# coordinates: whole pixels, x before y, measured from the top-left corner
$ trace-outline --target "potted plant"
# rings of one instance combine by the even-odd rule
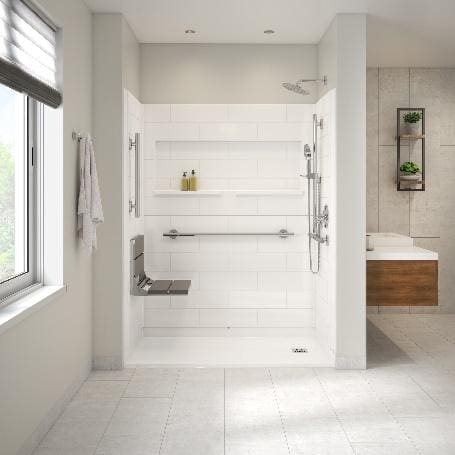
[[[420,169],[418,165],[413,162],[406,162],[402,164],[401,164],[400,168],[401,174],[401,180],[416,181],[420,180],[421,178]]]
[[[405,126],[405,134],[411,135],[415,136],[420,134],[420,122],[422,118],[422,114],[419,112],[413,111],[411,112],[407,112],[403,117],[404,122]]]

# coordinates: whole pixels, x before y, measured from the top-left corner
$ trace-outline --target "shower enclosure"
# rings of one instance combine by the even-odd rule
[[[141,129],[143,133],[140,170],[136,164],[137,153],[130,152],[130,195],[125,195],[125,200],[138,199],[142,205],[141,218],[136,218],[134,210],[127,214],[131,224],[130,238],[144,234],[141,274],[156,282],[191,281],[188,295],[162,294],[128,296],[128,313],[126,357],[128,365],[171,365],[228,366],[288,365],[331,366],[334,361],[334,305],[331,257],[335,243],[328,212],[333,189],[330,177],[334,156],[334,90],[313,104],[263,105],[142,105],[132,102],[135,112],[143,112]],[[179,185],[182,172],[197,170],[201,189],[195,192],[182,192]],[[129,134],[134,140],[136,131],[130,129]]]

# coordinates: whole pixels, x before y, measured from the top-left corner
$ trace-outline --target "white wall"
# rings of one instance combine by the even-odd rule
[[[208,44],[141,44],[141,102],[146,103],[314,103],[317,98],[317,86],[313,83],[307,84],[312,93],[307,96],[301,96],[290,92],[282,88],[281,83],[287,81],[294,82],[300,78],[316,78],[318,73],[317,45],[254,45],[242,44],[238,45]]]
[[[319,121],[323,121],[323,127],[318,129],[318,146],[319,172],[322,178],[321,185],[321,209],[327,204],[329,211],[329,224],[328,229],[323,229],[322,235],[328,235],[329,243],[320,246],[320,267],[319,272],[315,277],[315,324],[319,342],[334,359],[336,351],[336,299],[335,276],[336,247],[337,243],[336,234],[336,207],[335,203],[336,193],[336,90],[334,89],[325,94],[316,104],[316,111]],[[316,265],[317,258],[317,244],[312,242],[313,260]]]
[[[314,279],[308,268],[307,215],[305,188],[299,176],[302,171],[301,144],[312,141],[312,121],[313,105],[145,105],[145,203],[146,271],[151,278],[192,279],[190,296],[148,297],[145,303],[145,335],[257,334],[290,333],[288,329],[301,328],[293,334],[302,334],[301,327],[314,327]],[[256,236],[240,237],[202,237],[171,239],[161,236],[172,228],[184,232],[276,232],[284,228],[295,233],[295,237],[285,239]],[[220,190],[213,193],[157,193],[153,190],[178,190],[181,173],[196,169],[201,190]],[[270,191],[267,195],[256,190]]]
[[[366,259],[365,246],[366,224],[366,166],[365,162],[366,128],[365,104],[366,100],[366,17],[361,14],[338,14],[319,45],[319,60],[331,83],[336,86],[336,139],[337,147],[336,170],[336,192],[335,209],[337,214],[336,233],[337,242],[336,253],[336,299],[337,303],[336,336],[336,365],[341,368],[364,368],[366,364],[366,286],[365,269]]]
[[[93,87],[94,91],[93,104],[93,133],[97,156],[97,167],[104,212],[105,222],[98,230],[98,250],[94,257],[94,368],[120,368],[122,364],[122,314],[123,270],[121,241],[123,237],[123,219],[122,212],[123,190],[123,94],[122,55],[122,16],[117,14],[94,14],[93,19],[93,73]]]
[[[92,336],[92,300],[91,296],[92,278],[92,260],[80,251],[76,234],[76,206],[78,186],[78,157],[75,142],[70,138],[73,129],[85,132],[92,131],[91,98],[92,44],[91,14],[82,1],[63,2],[59,0],[40,0],[40,4],[54,21],[64,29],[62,47],[64,70],[62,75],[63,91],[63,143],[62,147],[64,180],[63,196],[64,220],[63,230],[64,242],[64,279],[69,291],[0,336],[0,401],[1,405],[0,422],[0,450],[2,455],[27,454],[49,423],[45,418],[51,418],[60,400],[68,397],[88,374],[91,364]]]
[[[124,80],[123,85],[137,100],[140,96],[140,47],[136,37],[130,26],[122,16],[122,59],[123,78]]]
[[[124,213],[124,187],[127,183],[124,179],[124,113],[127,108],[124,104],[124,88],[128,88],[133,92],[138,92],[138,45],[135,38],[122,16],[118,14],[94,14],[93,19],[94,54],[93,103],[94,127],[94,139],[97,152],[98,173],[105,217],[105,222],[98,230],[99,249],[94,258],[94,367],[102,369],[121,368],[123,364],[124,335],[123,330],[124,269],[122,241],[125,230],[123,225]]]
[[[129,149],[129,139],[135,140],[135,134],[140,133],[140,157],[139,157],[141,177],[142,182],[143,168],[142,152],[143,148],[143,105],[125,88],[124,93],[124,123],[123,170],[124,182],[123,217],[124,221],[123,264],[124,269],[123,276],[123,322],[124,332],[123,336],[124,348],[124,360],[128,357],[142,336],[143,320],[143,311],[144,297],[130,296],[130,240],[133,236],[144,233],[143,198],[143,190],[139,198],[142,216],[136,217],[135,210],[129,212],[129,200],[136,202],[135,186],[136,182],[135,165],[136,154],[134,148]]]

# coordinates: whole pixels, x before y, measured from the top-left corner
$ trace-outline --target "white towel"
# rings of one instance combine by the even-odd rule
[[[78,204],[78,230],[82,243],[83,248],[88,254],[97,249],[96,226],[104,221],[100,192],[99,188],[93,144],[90,136],[86,135],[79,141],[80,173],[80,190]]]

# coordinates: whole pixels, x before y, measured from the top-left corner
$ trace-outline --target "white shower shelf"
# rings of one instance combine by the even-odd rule
[[[208,190],[190,191],[170,190],[164,189],[162,190],[153,190],[154,196],[159,197],[214,197],[221,196],[224,194],[233,194],[240,197],[244,197],[285,196],[299,196],[303,195],[303,190]]]
[[[209,190],[191,191],[169,190],[153,190],[153,194],[157,197],[201,197],[218,196],[222,195],[222,190]]]

